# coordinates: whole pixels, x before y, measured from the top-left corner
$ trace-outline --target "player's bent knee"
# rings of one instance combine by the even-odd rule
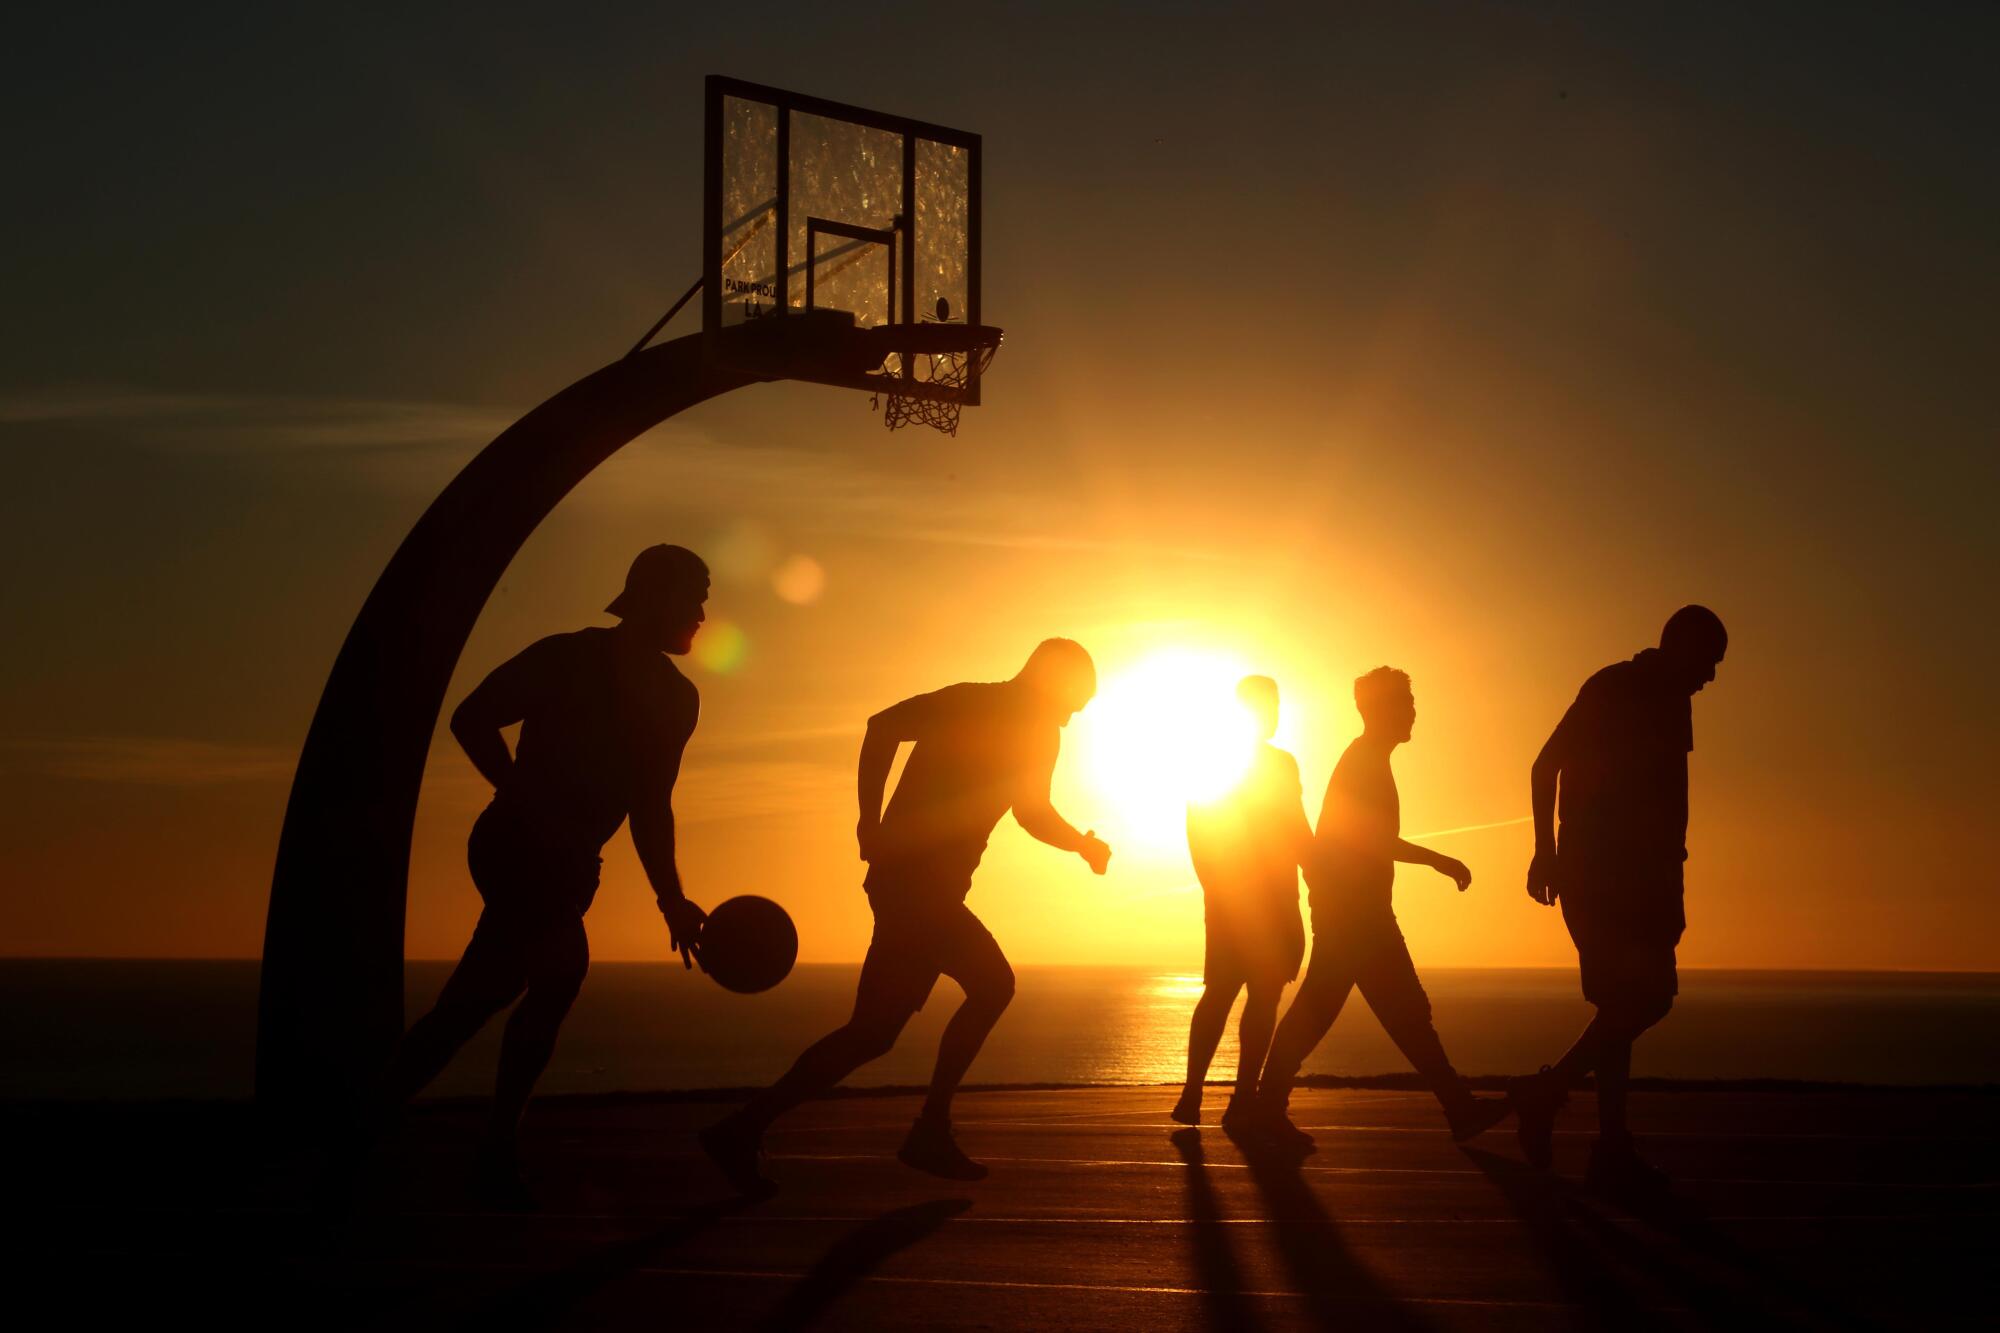
[[[1003,966],[992,974],[981,979],[967,994],[968,1001],[996,1013],[1003,1011],[1012,1001],[1016,992],[1016,979],[1011,967]]]
[[[873,1021],[862,1023],[850,1024],[846,1030],[845,1040],[853,1056],[862,1061],[871,1061],[887,1054],[894,1047],[903,1026],[903,1022]]]

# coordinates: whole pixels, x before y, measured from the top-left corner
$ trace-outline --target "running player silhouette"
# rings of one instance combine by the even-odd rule
[[[1688,755],[1693,747],[1691,697],[1712,680],[1727,650],[1727,632],[1717,615],[1693,604],[1672,614],[1656,647],[1595,673],[1585,684],[1535,760],[1530,777],[1536,851],[1527,876],[1527,894],[1542,905],[1558,904],[1578,952],[1583,994],[1598,1012],[1567,1053],[1552,1067],[1517,1081],[1510,1090],[1525,1156],[1544,1169],[1551,1163],[1553,1120],[1568,1091],[1590,1072],[1596,1076],[1600,1133],[1589,1160],[1588,1177],[1593,1186],[1613,1194],[1658,1193],[1666,1179],[1637,1154],[1626,1116],[1632,1044],[1668,1014],[1677,991],[1677,945],[1685,927],[1683,893],[1688,813]]]
[[[665,917],[671,945],[688,965],[703,921],[702,910],[684,897],[676,865],[672,792],[698,712],[697,690],[663,654],[686,654],[703,619],[710,575],[702,560],[684,548],[661,544],[641,552],[631,565],[624,591],[607,608],[621,623],[543,638],[492,672],[453,712],[450,730],[496,793],[470,832],[467,861],[484,906],[470,942],[434,1006],[406,1032],[385,1078],[384,1097],[398,1106],[427,1085],[490,1018],[518,1000],[506,1026],[481,1159],[482,1185],[499,1203],[528,1204],[518,1171],[515,1143],[519,1121],[587,971],[589,956],[583,918],[599,885],[600,849],[629,815],[633,841]],[[520,722],[517,748],[510,754],[501,729]]]
[[[1313,928],[1312,957],[1305,977],[1276,1032],[1260,1086],[1255,1128],[1285,1146],[1309,1150],[1313,1138],[1290,1121],[1286,1105],[1302,1064],[1333,1024],[1350,990],[1358,987],[1383,1027],[1439,1098],[1454,1140],[1467,1140],[1505,1117],[1505,1101],[1474,1098],[1452,1066],[1432,1022],[1429,1004],[1392,909],[1395,861],[1425,865],[1450,878],[1463,893],[1472,877],[1464,863],[1400,838],[1400,804],[1391,764],[1392,751],[1411,737],[1417,710],[1406,673],[1382,666],[1355,681],[1355,696],[1365,729],[1343,754],[1330,778],[1306,871]]]
[[[1191,860],[1203,892],[1206,942],[1203,993],[1191,1017],[1186,1082],[1171,1117],[1181,1124],[1198,1125],[1205,1078],[1238,993],[1248,990],[1239,1024],[1239,1051],[1236,1084],[1221,1120],[1226,1127],[1240,1124],[1253,1108],[1258,1076],[1272,1036],[1282,989],[1296,978],[1305,952],[1299,907],[1299,865],[1312,843],[1312,831],[1304,813],[1299,768],[1293,756],[1269,743],[1277,728],[1279,696],[1275,680],[1251,675],[1238,683],[1237,696],[1257,722],[1260,743],[1242,780],[1219,800],[1188,806],[1187,833]]]
[[[903,701],[870,718],[858,765],[860,813],[857,835],[875,925],[849,1020],[805,1051],[780,1081],[701,1134],[702,1147],[740,1190],[763,1189],[757,1163],[764,1129],[785,1110],[834,1086],[858,1067],[889,1052],[906,1023],[924,1004],[940,975],[952,977],[966,996],[944,1031],[926,1104],[897,1154],[906,1165],[951,1179],[979,1179],[987,1170],[959,1150],[948,1117],[956,1088],[1014,993],[1014,975],[999,946],[964,902],[992,829],[1010,809],[1025,832],[1048,845],[1079,854],[1097,875],[1105,873],[1110,849],[1092,833],[1078,832],[1055,811],[1048,795],[1063,726],[1095,694],[1095,665],[1081,646],[1064,638],[1039,644],[1019,674],[1005,682],[959,684]],[[907,741],[914,747],[885,812],[882,797],[897,749]]]

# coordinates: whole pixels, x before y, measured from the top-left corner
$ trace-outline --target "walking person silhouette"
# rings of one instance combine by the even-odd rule
[[[1000,947],[964,901],[992,830],[1010,808],[1022,829],[1041,842],[1080,855],[1097,875],[1104,875],[1111,851],[1093,832],[1078,832],[1055,811],[1049,793],[1063,726],[1096,694],[1095,664],[1081,646],[1065,638],[1041,642],[1016,677],[1000,683],[960,683],[895,704],[870,718],[858,763],[858,842],[874,924],[850,1019],[806,1050],[779,1081],[699,1136],[704,1149],[736,1187],[748,1193],[766,1187],[757,1167],[764,1130],[784,1111],[831,1088],[859,1067],[889,1052],[909,1019],[924,1006],[940,975],[956,980],[966,997],[943,1032],[927,1101],[897,1154],[906,1165],[950,1179],[980,1179],[987,1169],[963,1154],[952,1133],[949,1108],[958,1085],[1014,993],[1015,977]],[[899,747],[907,741],[914,746],[886,811],[883,789]]]
[[[1187,833],[1190,856],[1203,893],[1205,924],[1204,989],[1191,1017],[1186,1082],[1171,1117],[1183,1125],[1198,1125],[1205,1079],[1238,993],[1248,990],[1240,1020],[1236,1084],[1221,1121],[1233,1128],[1252,1112],[1259,1073],[1271,1040],[1282,990],[1297,977],[1305,949],[1299,906],[1299,866],[1312,844],[1312,831],[1304,813],[1300,773],[1294,756],[1270,743],[1278,726],[1279,694],[1276,682],[1265,676],[1247,676],[1237,686],[1237,697],[1256,721],[1259,742],[1243,779],[1220,799],[1188,806]]]
[[[1530,775],[1536,850],[1527,875],[1528,896],[1544,906],[1558,904],[1578,952],[1582,991],[1598,1011],[1567,1053],[1553,1066],[1516,1081],[1510,1089],[1524,1154],[1538,1167],[1550,1166],[1555,1113],[1586,1074],[1596,1075],[1600,1134],[1588,1162],[1588,1180],[1611,1194],[1657,1194],[1667,1180],[1637,1154],[1626,1118],[1632,1043],[1669,1013],[1678,990],[1676,948],[1685,928],[1684,869],[1688,815],[1688,756],[1693,746],[1691,697],[1712,680],[1727,650],[1727,631],[1714,611],[1692,604],[1675,612],[1665,624],[1658,645],[1590,676],[1536,758]]]
[[[1395,862],[1425,865],[1450,878],[1463,893],[1472,877],[1464,863],[1400,838],[1400,803],[1390,759],[1395,748],[1411,738],[1416,712],[1410,681],[1402,671],[1382,666],[1355,681],[1355,699],[1364,723],[1363,733],[1346,748],[1329,781],[1312,850],[1305,863],[1313,930],[1312,958],[1303,981],[1277,1030],[1259,1087],[1254,1129],[1285,1147],[1306,1150],[1314,1140],[1288,1118],[1287,1103],[1303,1063],[1335,1021],[1350,991],[1358,987],[1385,1030],[1439,1098],[1454,1140],[1468,1140],[1506,1116],[1504,1100],[1475,1098],[1451,1064],[1433,1024],[1430,1007],[1392,909]]]
[[[468,837],[468,863],[484,905],[470,942],[432,1009],[407,1030],[384,1079],[383,1098],[392,1106],[405,1102],[433,1080],[465,1042],[499,1011],[518,1001],[504,1031],[495,1090],[481,1153],[481,1185],[498,1204],[532,1205],[519,1173],[516,1140],[520,1119],[589,966],[583,918],[598,888],[601,847],[629,817],[633,841],[667,923],[670,947],[690,966],[705,914],[683,894],[676,863],[672,793],[699,708],[696,688],[663,654],[686,654],[703,620],[710,573],[698,556],[679,546],[657,545],[634,559],[622,593],[606,608],[620,624],[545,637],[493,671],[453,712],[450,730],[495,793]],[[520,722],[519,742],[510,754],[501,728]]]

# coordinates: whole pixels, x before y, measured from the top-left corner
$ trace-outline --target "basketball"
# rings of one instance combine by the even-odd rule
[[[798,941],[795,925],[782,907],[772,900],[756,895],[741,895],[719,904],[708,916],[699,940],[698,959],[703,970],[724,988],[737,993],[758,993],[774,987],[788,975],[796,960]]]

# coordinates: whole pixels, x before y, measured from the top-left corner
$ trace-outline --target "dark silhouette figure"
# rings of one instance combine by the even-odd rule
[[[563,497],[609,456],[661,421],[697,403],[760,380],[710,364],[699,333],[628,355],[572,385],[526,414],[468,463],[427,508],[386,565],[345,637],[313,716],[291,788],[273,875],[259,987],[256,1086],[259,1106],[287,1128],[349,1128],[404,1030],[404,918],[411,835],[427,758],[453,672],[479,614],[522,545]]]
[[[472,939],[435,1005],[404,1034],[385,1079],[384,1099],[398,1106],[427,1085],[471,1036],[499,1011],[520,1000],[507,1023],[482,1160],[482,1183],[502,1202],[524,1201],[514,1148],[519,1120],[589,966],[583,919],[598,886],[601,847],[629,816],[634,845],[658,897],[672,946],[689,964],[703,920],[702,910],[684,897],[676,865],[672,792],[699,707],[696,689],[663,654],[686,654],[703,619],[709,570],[691,551],[661,544],[639,553],[622,592],[607,608],[621,623],[542,639],[493,671],[453,712],[451,731],[496,793],[468,838],[468,864],[484,905]],[[501,728],[520,722],[517,750],[510,754]]]
[[[859,850],[869,867],[864,882],[875,918],[850,1020],[808,1049],[776,1084],[701,1134],[703,1147],[739,1190],[765,1189],[757,1167],[763,1131],[783,1111],[836,1085],[854,1070],[889,1051],[910,1018],[923,1007],[941,974],[959,983],[966,997],[943,1033],[927,1102],[897,1155],[906,1164],[947,1178],[979,1179],[987,1170],[958,1149],[948,1117],[956,1088],[1014,993],[1014,975],[998,944],[964,902],[992,829],[1010,808],[1023,829],[1041,842],[1081,855],[1095,873],[1104,874],[1111,852],[1092,832],[1078,832],[1055,811],[1048,794],[1063,726],[1096,692],[1095,668],[1084,648],[1064,638],[1040,644],[1018,675],[1005,682],[959,684],[903,701],[870,718],[858,765]],[[906,741],[914,746],[886,812],[882,797],[897,750]]]
[[[1411,737],[1416,711],[1408,676],[1383,666],[1355,681],[1355,698],[1364,723],[1364,733],[1348,746],[1330,778],[1306,871],[1313,928],[1313,959],[1276,1033],[1259,1088],[1257,1130],[1283,1144],[1303,1150],[1312,1146],[1311,1136],[1291,1123],[1285,1107],[1303,1062],[1335,1021],[1349,992],[1357,985],[1381,1024],[1440,1099],[1454,1140],[1465,1141],[1505,1117],[1504,1101],[1474,1098],[1450,1063],[1432,1021],[1430,1007],[1392,910],[1395,861],[1425,865],[1451,878],[1462,893],[1472,878],[1464,863],[1400,838],[1400,804],[1391,764],[1392,751]]]
[[[1198,1125],[1205,1078],[1238,993],[1248,990],[1239,1024],[1239,1052],[1236,1085],[1222,1119],[1231,1126],[1250,1113],[1260,1071],[1272,1037],[1282,989],[1296,978],[1305,952],[1299,905],[1298,866],[1311,845],[1312,831],[1304,813],[1299,768],[1293,756],[1269,743],[1277,728],[1279,700],[1277,684],[1266,676],[1248,676],[1238,684],[1237,695],[1259,724],[1259,746],[1241,782],[1216,802],[1189,805],[1186,830],[1191,859],[1203,891],[1206,940],[1203,993],[1191,1017],[1186,1083],[1171,1118],[1184,1125]]]
[[[1527,876],[1527,894],[1541,905],[1559,905],[1578,952],[1583,993],[1598,1013],[1559,1062],[1511,1087],[1524,1152],[1537,1167],[1549,1166],[1554,1118],[1569,1089],[1595,1073],[1601,1130],[1587,1172],[1592,1185],[1618,1195],[1658,1194],[1665,1178],[1638,1156],[1626,1123],[1632,1042],[1669,1013],[1678,988],[1676,948],[1685,927],[1683,884],[1688,806],[1687,754],[1693,749],[1691,698],[1713,679],[1727,648],[1727,631],[1713,611],[1692,604],[1672,614],[1657,647],[1599,671],[1586,682],[1533,764],[1531,779],[1536,851]]]

